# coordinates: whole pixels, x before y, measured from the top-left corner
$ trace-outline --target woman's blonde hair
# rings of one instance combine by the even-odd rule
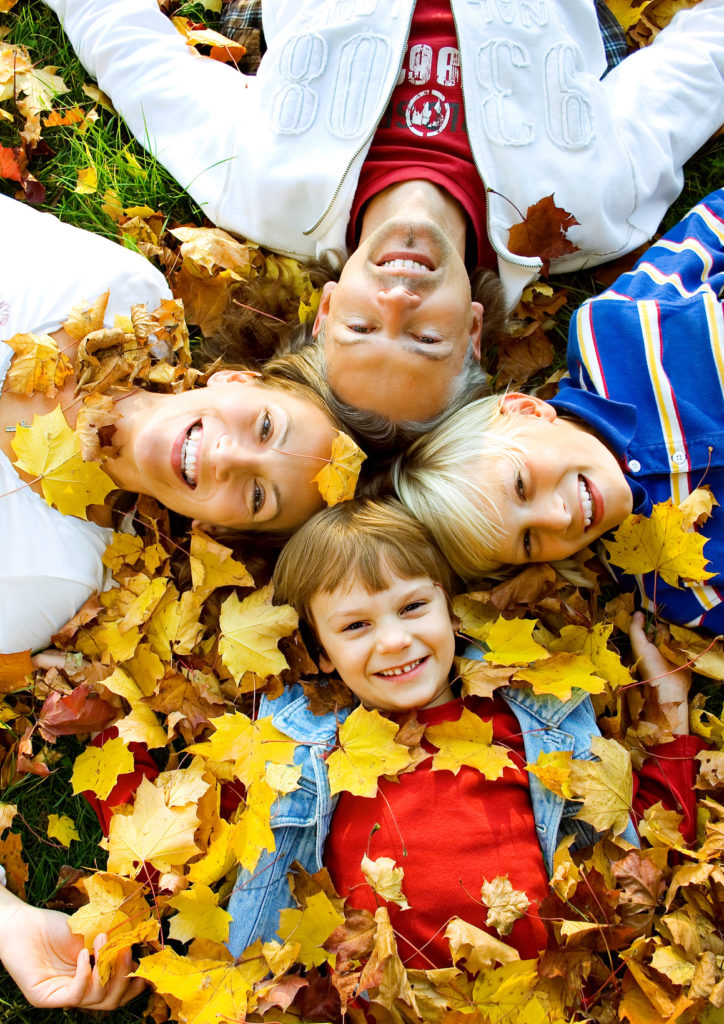
[[[491,555],[501,537],[502,516],[480,480],[482,465],[490,459],[504,458],[516,468],[520,467],[524,449],[517,441],[518,428],[523,424],[523,416],[505,414],[502,394],[479,399],[451,415],[436,428],[415,443],[394,463],[391,481],[400,500],[429,530],[454,571],[467,582],[498,571],[502,564]]]
[[[310,608],[312,599],[317,593],[329,593],[357,577],[372,594],[389,586],[389,573],[393,572],[404,579],[426,577],[441,585],[449,599],[454,589],[454,576],[427,529],[396,500],[391,498],[382,500],[354,500],[324,509],[311,518],[298,529],[282,550],[273,575],[275,600],[293,605],[302,619],[315,628]]]

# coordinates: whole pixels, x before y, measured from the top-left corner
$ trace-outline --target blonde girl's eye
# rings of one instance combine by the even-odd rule
[[[261,441],[266,441],[271,434],[273,427],[273,422],[270,414],[268,410],[265,410],[261,419],[259,431],[259,437]]]
[[[515,479],[515,488],[516,494],[520,500],[525,500],[525,487],[520,470],[517,469]]]

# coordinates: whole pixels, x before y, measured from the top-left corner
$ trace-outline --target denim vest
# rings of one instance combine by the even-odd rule
[[[302,769],[298,790],[279,796],[271,811],[276,848],[273,852],[263,851],[253,873],[240,866],[228,909],[232,916],[228,946],[235,957],[259,937],[265,942],[275,938],[281,909],[295,906],[286,876],[292,862],[297,859],[310,873],[322,868],[324,845],[337,799],[331,796],[324,756],[335,744],[337,728],[347,717],[351,709],[323,716],[312,715],[300,684],[296,684],[273,702],[262,696],[258,715],[271,715],[275,728],[299,743],[293,759]],[[535,696],[531,690],[505,687],[496,691],[509,705],[521,726],[528,763],[534,763],[541,752],[570,751],[577,759],[591,759],[590,739],[600,734],[588,693],[576,689],[567,703],[551,695]],[[574,834],[576,846],[588,845],[597,835],[589,824],[572,817],[580,808],[580,803],[564,800],[546,788],[532,773],[529,779],[536,831],[547,869],[551,872],[555,849],[563,836]],[[639,842],[631,820],[622,838],[638,847]],[[477,649],[466,650],[466,657],[481,657]]]

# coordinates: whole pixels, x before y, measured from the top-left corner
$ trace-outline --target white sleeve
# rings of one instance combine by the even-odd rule
[[[610,97],[610,105],[634,166],[635,178],[639,182],[641,201],[630,220],[650,238],[683,186],[683,164],[724,124],[724,0],[704,0],[695,7],[679,13],[649,46],[629,56],[611,71],[601,83]]]
[[[81,62],[109,96],[139,142],[157,158],[198,203],[212,222],[226,226],[222,212],[230,174],[239,175],[237,153],[243,149],[238,140],[247,140],[247,146],[253,146],[255,118],[259,117],[256,79],[194,52],[160,10],[155,0],[45,0],[57,14]],[[234,202],[244,203],[243,189],[235,188]]]

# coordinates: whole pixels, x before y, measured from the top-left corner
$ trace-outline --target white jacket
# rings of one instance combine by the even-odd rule
[[[216,224],[284,253],[308,259],[327,249],[342,249],[359,172],[402,65],[415,0],[267,0],[262,11],[269,49],[255,78],[195,54],[158,9],[156,0],[46,0],[58,14],[83,64],[109,95],[137,138],[164,164]],[[606,60],[592,0],[451,0],[460,46],[467,125],[472,151],[487,193],[489,236],[499,256],[499,271],[512,300],[537,273],[541,262],[514,256],[507,251],[508,230],[532,204],[548,194],[580,222],[568,235],[581,251],[552,263],[555,273],[611,260],[648,240],[683,185],[682,164],[724,123],[724,0],[705,0],[695,9],[680,13],[651,46],[628,57],[601,82]]]

